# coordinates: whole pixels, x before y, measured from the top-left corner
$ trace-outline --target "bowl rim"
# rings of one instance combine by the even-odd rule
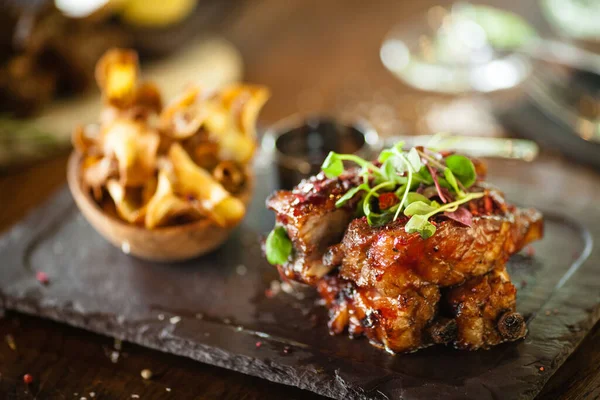
[[[358,117],[347,117],[337,116],[332,113],[315,113],[296,113],[279,120],[266,129],[260,145],[261,149],[275,159],[276,162],[290,169],[299,170],[303,173],[310,173],[311,166],[304,157],[290,155],[283,152],[276,145],[277,140],[283,135],[291,131],[307,125],[311,122],[322,123],[332,123],[354,129],[362,134],[364,141],[363,145],[352,154],[363,155],[368,151],[377,151],[380,149],[382,142],[378,132],[366,118]]]
[[[149,229],[145,227],[131,224],[116,218],[102,211],[97,203],[92,199],[90,194],[82,190],[81,183],[80,166],[83,159],[81,155],[74,150],[69,157],[67,167],[67,182],[72,195],[76,203],[80,200],[90,207],[87,208],[97,216],[101,217],[112,225],[116,225],[131,232],[150,232],[160,234],[171,234],[199,230],[197,229],[211,227],[225,229],[231,229],[238,225],[230,227],[221,227],[209,219],[203,219],[186,224],[160,227],[153,229]],[[247,180],[244,188],[240,194],[233,196],[243,201],[246,206],[246,212],[248,211],[247,207],[252,198],[252,194],[254,186],[254,175],[249,164],[244,167]]]

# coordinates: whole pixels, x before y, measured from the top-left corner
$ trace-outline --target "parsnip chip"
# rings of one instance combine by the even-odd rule
[[[214,179],[210,173],[194,164],[190,157],[178,143],[174,143],[171,147],[168,156],[171,162],[175,174],[177,178],[177,185],[178,191],[186,194],[190,194],[199,201],[204,209],[210,212],[210,216],[219,226],[232,226],[238,223],[245,215],[245,206],[242,201],[232,196]]]
[[[195,219],[200,216],[198,211],[193,205],[179,198],[174,194],[173,185],[169,178],[169,174],[164,170],[160,170],[158,178],[158,185],[155,193],[148,203],[146,208],[145,223],[146,228],[152,229],[166,224],[174,218],[183,215],[187,215]]]
[[[97,63],[95,73],[96,80],[103,94],[104,98],[107,103],[120,108],[124,108],[130,106],[135,97],[136,88],[139,72],[139,65],[137,53],[133,50],[121,49],[111,49],[104,54]]]
[[[256,133],[255,126],[259,111],[270,96],[269,91],[264,87],[255,85],[233,84],[222,89],[215,98],[216,103],[212,104],[212,111],[206,122],[207,129],[211,134],[211,138],[219,143],[220,147],[219,155],[221,159],[234,161],[240,163],[246,163],[250,161],[256,149]]]
[[[160,140],[158,133],[152,130],[148,130],[143,123],[124,119],[118,119],[106,127],[103,133],[103,146],[104,154],[108,156],[113,156],[117,159],[121,184],[127,186],[142,186],[155,174],[157,152]]]
[[[232,84],[222,90],[220,94],[221,100],[224,106],[234,117],[241,132],[255,140],[256,138],[256,121],[260,111],[270,96],[270,92],[266,87],[258,85],[240,84]]]
[[[80,154],[92,154],[96,153],[101,150],[97,148],[97,142],[99,134],[99,131],[96,126],[89,125],[85,127],[77,125],[74,130],[71,137],[73,146],[75,150]]]
[[[83,171],[83,180],[86,186],[93,188],[93,189],[100,188],[111,178],[115,177],[117,175],[118,171],[116,160],[107,157],[97,158],[87,157],[82,167]]]
[[[236,164],[230,161],[222,161],[213,169],[213,176],[225,189],[231,193],[237,193],[240,189],[244,183],[245,179],[244,171]]]
[[[199,105],[197,101],[200,91],[199,87],[193,86],[172,102],[161,112],[159,124],[162,132],[176,139],[186,139],[197,133],[206,119],[209,115],[209,111]]]
[[[117,212],[121,218],[130,223],[134,224],[138,224],[143,221],[145,213],[145,206],[141,204],[139,197],[135,195],[135,189],[128,189],[116,180],[112,179],[107,181],[106,186],[108,192],[114,202]]]

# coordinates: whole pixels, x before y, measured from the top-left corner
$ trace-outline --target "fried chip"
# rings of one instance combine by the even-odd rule
[[[81,182],[84,189],[91,194],[104,211],[129,223],[142,225],[149,229],[178,224],[183,224],[205,218],[222,227],[234,226],[244,217],[246,210],[244,203],[232,194],[241,192],[247,180],[246,167],[253,157],[256,147],[256,121],[260,110],[270,95],[266,88],[258,85],[234,84],[218,90],[208,90],[199,86],[191,86],[164,108],[160,92],[154,84],[141,81],[138,57],[136,51],[125,49],[114,49],[106,52],[96,65],[95,76],[102,93],[104,104],[98,123],[75,128],[72,135],[73,146],[81,158]]]
[[[138,195],[137,197],[134,189],[128,189],[118,181],[113,179],[107,181],[106,186],[108,193],[113,200],[118,214],[121,218],[130,223],[135,224],[139,224],[143,221],[145,213],[145,206],[141,202]]]
[[[98,152],[97,145],[97,141],[99,133],[97,126],[89,125],[85,127],[79,125],[74,128],[71,138],[72,144],[76,152],[80,154],[93,154]]]
[[[217,182],[219,182],[225,189],[231,193],[237,193],[245,182],[245,178],[243,170],[239,166],[233,162],[229,161],[222,161],[213,169],[213,175]]]
[[[244,217],[246,209],[242,201],[234,197],[215,180],[210,173],[194,164],[190,157],[178,143],[174,143],[171,147],[168,156],[177,179],[177,187],[180,192],[191,195],[198,200],[204,209],[210,212],[209,217],[216,223],[221,226],[234,226]]]
[[[91,188],[94,192],[94,197],[98,200],[99,193],[99,189],[106,184],[109,179],[113,178],[117,175],[118,171],[116,160],[105,157],[100,158],[98,157],[86,157],[82,168],[83,180],[87,186]]]
[[[230,160],[240,163],[246,163],[250,161],[254,154],[256,147],[256,135],[255,124],[260,110],[271,94],[265,87],[253,85],[235,84],[222,89],[216,97],[218,106],[213,104],[213,111],[206,123],[212,139],[218,142],[220,146],[219,158],[226,160]]]
[[[137,54],[134,50],[120,49],[111,49],[102,56],[96,65],[95,76],[97,83],[103,94],[105,102],[118,108],[126,108],[133,102],[136,92],[136,88],[139,72],[139,63]]]
[[[146,208],[145,223],[146,228],[151,229],[165,225],[170,221],[177,217],[184,215],[190,216],[193,220],[201,215],[194,206],[187,202],[177,197],[174,192],[172,183],[167,172],[163,169],[159,171],[158,181],[158,185],[155,193],[148,203]]]
[[[176,139],[185,139],[190,137],[197,133],[206,119],[209,115],[209,110],[197,103],[197,99],[201,91],[196,85],[186,90],[183,94],[168,105],[163,111],[160,116],[159,124],[162,132]]]
[[[270,96],[270,92],[266,87],[258,85],[238,84],[233,84],[224,88],[220,93],[221,100],[225,108],[229,110],[234,116],[239,128],[243,134],[253,139],[256,139],[256,121],[260,111]]]
[[[118,119],[105,128],[103,135],[103,150],[105,155],[115,157],[118,163],[120,182],[126,186],[142,186],[155,175],[157,152],[160,140],[159,134],[155,131],[147,129],[143,123],[124,119]]]

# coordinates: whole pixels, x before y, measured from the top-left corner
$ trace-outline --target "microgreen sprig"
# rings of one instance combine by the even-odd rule
[[[359,173],[363,179],[363,183],[350,190],[336,202],[336,207],[343,207],[356,196],[362,196],[358,206],[371,226],[379,226],[398,219],[401,213],[410,218],[404,227],[408,233],[419,232],[423,238],[428,238],[435,233],[436,227],[428,219],[440,213],[450,213],[456,211],[460,205],[484,196],[484,192],[467,192],[476,181],[477,177],[474,165],[470,159],[464,156],[454,154],[444,157],[440,154],[423,148],[412,148],[407,151],[403,150],[404,143],[400,142],[388,149],[382,150],[375,165],[355,155],[330,153],[321,167],[328,178],[336,178],[344,173],[344,161],[356,163],[361,169]],[[378,200],[381,193],[394,193],[398,203],[386,209],[381,209]],[[434,192],[444,204],[440,204],[414,191],[418,187]],[[460,212],[469,213],[467,209]]]

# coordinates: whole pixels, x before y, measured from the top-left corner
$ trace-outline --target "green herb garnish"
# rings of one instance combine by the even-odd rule
[[[286,230],[282,227],[278,226],[271,231],[268,236],[265,244],[266,256],[269,263],[273,265],[281,265],[286,263],[292,251],[292,244],[287,234]]]
[[[428,219],[440,213],[457,211],[458,207],[470,201],[484,196],[484,192],[468,192],[477,179],[474,163],[465,156],[453,154],[445,157],[431,150],[420,148],[412,148],[407,151],[402,149],[403,142],[381,152],[376,165],[355,155],[341,154],[331,152],[323,164],[322,169],[329,178],[339,177],[345,171],[344,162],[353,162],[360,167],[359,174],[362,178],[363,183],[349,191],[336,202],[336,207],[344,207],[354,196],[360,196],[359,211],[364,215],[371,226],[380,226],[398,219],[401,213],[410,218],[405,227],[406,232],[411,233],[417,232],[424,238],[428,238],[435,234],[436,228]],[[382,193],[393,193],[397,198],[397,203],[389,208],[389,204],[380,207],[379,198]],[[428,198],[416,190],[434,191],[440,202]]]

